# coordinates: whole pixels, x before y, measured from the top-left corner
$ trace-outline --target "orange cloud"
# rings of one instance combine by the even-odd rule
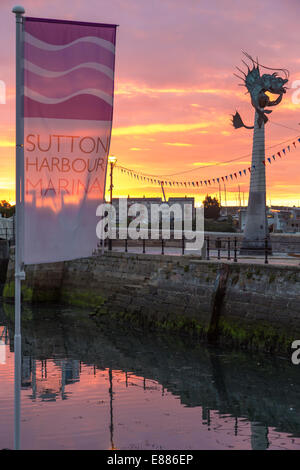
[[[232,89],[214,88],[198,88],[192,87],[182,88],[170,87],[162,88],[158,87],[156,88],[145,85],[141,85],[132,83],[119,83],[116,88],[115,93],[116,96],[121,96],[123,95],[128,96],[141,95],[139,94],[146,95],[168,94],[183,95],[196,94],[200,94],[219,95],[238,96],[241,94],[236,90]]]
[[[141,135],[139,134],[148,135],[162,133],[186,132],[205,128],[216,125],[215,121],[209,122],[187,123],[176,123],[172,124],[162,123],[139,125],[112,128],[112,136],[115,137],[130,135]]]
[[[15,142],[3,139],[4,140],[0,140],[0,147],[15,147]]]
[[[193,147],[193,144],[188,143],[172,142],[165,142],[164,145],[180,147]]]

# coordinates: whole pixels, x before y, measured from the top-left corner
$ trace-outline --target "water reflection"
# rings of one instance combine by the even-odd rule
[[[169,337],[103,324],[85,312],[66,309],[42,307],[23,313],[32,320],[22,321],[22,389],[23,441],[28,448],[111,448],[165,448],[190,449],[247,448],[258,449],[281,448],[300,448],[300,368],[291,364],[287,359],[218,349],[187,340]],[[4,305],[4,310],[0,315],[0,344],[13,354],[13,325],[10,319],[12,306]],[[0,366],[0,387],[9,381],[11,363],[9,357],[2,359]],[[47,433],[43,427],[37,439],[36,427],[49,422]],[[1,448],[9,446],[1,441],[2,434],[0,429]],[[61,436],[54,428],[61,425]],[[0,394],[0,412],[3,398]],[[8,425],[4,420],[0,427]]]
[[[47,365],[49,360],[45,359],[37,362],[33,357],[22,355],[22,362],[21,371],[22,375],[21,380],[21,384],[22,390],[30,389],[32,393],[29,395],[31,399],[39,399],[43,401],[56,401],[57,397],[60,396],[62,400],[67,399],[66,386],[80,380],[80,364],[78,360],[71,360],[65,359],[50,361],[52,363],[56,366],[57,374],[51,373],[50,377],[48,377]]]

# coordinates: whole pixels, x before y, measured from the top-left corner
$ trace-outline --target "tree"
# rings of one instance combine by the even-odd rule
[[[204,201],[203,200],[204,210],[204,217],[207,219],[214,219],[214,220],[218,219],[220,212],[220,204],[217,198],[206,195],[206,197]]]
[[[12,206],[9,202],[5,200],[1,200],[0,205],[0,213],[3,217],[8,218],[12,216],[15,212],[15,206]]]

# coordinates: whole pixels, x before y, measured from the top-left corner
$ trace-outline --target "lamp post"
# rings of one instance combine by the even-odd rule
[[[112,155],[108,157],[108,162],[110,165],[110,203],[112,204],[113,185],[113,170],[117,160],[118,159],[114,156]]]
[[[113,194],[113,170],[116,163],[117,159],[115,156],[111,155],[108,158],[108,162],[110,165],[110,202],[112,206]],[[112,241],[110,237],[109,239],[109,251],[113,250],[112,249]]]

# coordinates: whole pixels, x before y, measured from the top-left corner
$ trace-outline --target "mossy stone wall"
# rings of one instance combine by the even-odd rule
[[[135,254],[111,252],[96,256],[67,262],[30,266],[26,268],[26,281],[22,283],[22,296],[24,302],[52,302],[68,304],[85,308],[102,321],[124,322],[149,328],[158,328],[170,331],[182,331],[194,335],[206,337],[213,324],[214,330],[212,337],[217,341],[254,349],[290,351],[291,342],[296,339],[300,339],[300,268],[296,266],[277,266],[227,262],[205,261],[193,256],[181,256]],[[9,264],[7,280],[3,294],[6,299],[13,299],[14,293],[13,256]],[[222,288],[222,297],[218,296],[220,274],[226,265],[226,281]],[[220,304],[214,304],[217,298]]]

